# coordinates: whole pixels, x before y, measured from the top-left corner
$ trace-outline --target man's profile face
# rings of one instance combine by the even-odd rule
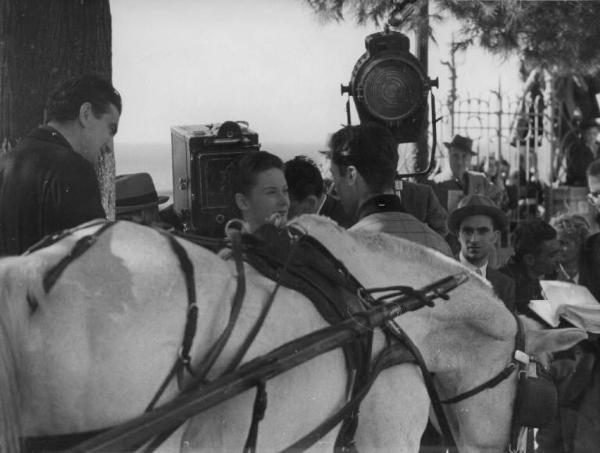
[[[481,266],[486,262],[491,251],[495,246],[499,237],[499,231],[495,229],[492,219],[488,216],[482,215],[474,215],[465,218],[461,223],[458,234],[462,255],[471,263],[477,266]]]
[[[450,147],[449,152],[449,163],[452,174],[455,178],[461,178],[462,176],[467,170],[471,160],[471,154],[464,150],[454,147]]]
[[[541,247],[539,253],[533,256],[533,263],[531,268],[534,273],[538,275],[548,275],[555,272],[558,264],[562,258],[561,249],[558,239],[551,239],[543,242]]]
[[[589,203],[593,205],[598,212],[600,212],[600,175],[588,175],[588,185],[589,193],[588,197]]]
[[[353,187],[349,183],[348,178],[349,180],[348,170],[343,175],[340,168],[336,163],[331,162],[330,167],[331,174],[335,188],[336,193],[342,204],[344,211],[349,214],[352,214],[356,212],[358,207],[358,199],[357,194]]]
[[[89,115],[89,119],[86,123],[83,133],[82,149],[81,152],[85,158],[95,164],[103,147],[109,146],[112,150],[112,141],[117,132],[120,117],[120,113],[114,105],[110,104],[106,112],[99,115],[93,114]]]

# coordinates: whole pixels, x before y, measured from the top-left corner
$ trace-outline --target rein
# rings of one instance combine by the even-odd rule
[[[379,372],[388,367],[400,363],[417,363],[420,368],[446,443],[455,451],[456,443],[441,405],[453,404],[471,397],[487,389],[493,388],[518,370],[520,379],[516,399],[516,408],[523,387],[521,383],[526,377],[529,356],[524,352],[525,338],[521,321],[515,316],[517,327],[514,350],[510,361],[503,370],[491,378],[469,390],[446,400],[440,400],[431,376],[417,347],[394,321],[386,321],[385,331],[401,342],[384,349],[371,367],[367,382],[353,393],[352,398],[338,411],[301,439],[284,451],[288,452],[308,448],[343,420],[352,419],[355,425],[359,404],[369,391]],[[185,280],[188,297],[187,317],[180,349],[176,361],[146,409],[146,413],[152,411],[169,384],[177,376],[181,384],[183,370],[187,369],[193,377],[193,383],[180,393],[181,398],[209,383],[207,376],[230,337],[240,312],[245,293],[245,278],[242,257],[241,238],[239,234],[232,235],[232,251],[237,271],[237,285],[227,326],[201,362],[200,368],[194,372],[190,365],[190,352],[196,332],[198,310],[195,287],[193,265],[184,248],[171,234],[161,231],[168,241],[179,261]],[[102,221],[102,226],[92,234],[79,239],[69,253],[47,272],[43,279],[44,289],[49,292],[69,264],[79,257],[95,243],[100,235],[116,222]],[[431,299],[424,298],[421,291],[415,291],[411,288],[402,286],[367,289],[358,284],[357,295],[366,306],[382,305],[385,300],[395,296],[420,298],[420,306],[431,305]],[[266,402],[265,379],[259,379],[254,383],[257,393],[250,430],[244,451],[255,452],[258,424],[264,413]],[[258,332],[274,299],[282,280],[277,280],[275,287],[257,321],[246,338],[242,346],[221,377],[232,372],[237,368]],[[97,222],[85,224],[81,227],[63,232],[44,239],[29,249],[28,254],[59,241],[75,231],[98,224]],[[36,440],[68,437],[81,441],[83,436],[97,435],[99,431],[81,433],[25,439],[25,445],[36,445]],[[156,435],[144,451],[149,451],[161,444],[180,424]],[[509,448],[515,448],[519,440],[519,428],[518,417],[513,413]],[[373,300],[371,292],[397,291]],[[354,284],[358,281],[342,266],[346,277]],[[447,298],[441,290],[433,296]],[[284,271],[291,260],[291,253],[284,267]],[[341,444],[342,449],[347,449],[348,445]],[[38,446],[45,447],[42,442]]]
[[[519,451],[517,446],[520,442],[520,427],[518,406],[520,402],[520,395],[524,386],[524,379],[527,379],[527,368],[530,363],[530,357],[525,351],[525,336],[522,321],[512,312],[517,325],[517,331],[515,337],[515,345],[510,362],[506,365],[504,369],[486,381],[464,392],[445,400],[441,400],[433,383],[433,377],[427,368],[417,347],[404,332],[394,321],[390,321],[388,325],[396,337],[408,347],[415,356],[422,372],[430,398],[444,438],[451,451],[457,451],[456,443],[450,429],[447,417],[442,409],[442,405],[454,404],[474,396],[485,390],[493,388],[511,376],[513,372],[518,371],[519,381],[515,398],[515,408],[513,412],[508,452]]]

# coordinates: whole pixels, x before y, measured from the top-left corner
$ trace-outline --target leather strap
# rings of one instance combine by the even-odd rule
[[[403,344],[395,344],[384,349],[376,359],[369,375],[369,380],[354,397],[335,413],[306,435],[287,448],[282,451],[282,453],[295,453],[299,451],[305,451],[326,435],[330,431],[341,422],[349,417],[353,412],[357,411],[360,404],[371,388],[381,371],[392,366],[404,363],[415,363],[414,355]],[[341,445],[343,451],[352,448],[348,445]]]
[[[69,264],[82,255],[95,243],[101,234],[117,222],[103,221],[104,223],[101,227],[92,234],[83,237],[79,239],[69,253],[47,272],[43,279],[43,287],[46,293],[50,291]],[[40,244],[43,248],[71,234],[75,230],[68,230],[61,233],[56,237],[50,237],[47,243]],[[34,251],[40,249],[36,246],[30,251]]]

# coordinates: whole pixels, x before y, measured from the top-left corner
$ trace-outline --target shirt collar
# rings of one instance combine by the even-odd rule
[[[466,267],[474,271],[474,272],[478,269],[480,269],[482,274],[483,278],[487,278],[487,273],[488,261],[486,261],[483,265],[478,267],[469,262],[464,256],[462,252],[463,251],[460,251],[459,256],[459,261]]]
[[[369,199],[361,205],[358,211],[358,219],[361,219],[369,215],[379,212],[404,212],[400,199],[397,195],[391,194],[380,194]]]

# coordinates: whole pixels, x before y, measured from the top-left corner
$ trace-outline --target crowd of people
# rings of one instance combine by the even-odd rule
[[[349,230],[383,232],[415,242],[458,260],[480,278],[488,280],[498,297],[512,311],[544,322],[529,307],[529,301],[543,298],[540,280],[557,279],[585,286],[600,301],[600,227],[578,214],[562,214],[547,221],[537,217],[520,223],[509,234],[510,212],[518,206],[508,178],[509,168],[505,160],[487,159],[480,171],[472,171],[473,143],[468,137],[457,135],[447,144],[448,167],[425,183],[397,179],[398,147],[390,131],[375,122],[341,128],[330,137],[328,153],[332,183],[328,186],[319,168],[311,159],[300,155],[284,163],[276,154],[264,150],[245,153],[231,168],[232,200],[249,234],[268,223],[283,225],[291,218],[304,214],[318,214],[328,216]],[[110,144],[117,131],[122,108],[121,97],[110,83],[95,76],[84,76],[62,83],[50,97],[48,105],[48,122],[28,134],[14,150],[2,156],[0,163],[0,256],[21,254],[45,236],[105,216],[93,167],[101,149]],[[600,445],[600,418],[594,405],[578,412],[588,388],[598,403],[598,374],[594,372],[599,346],[595,337],[556,360],[562,395],[579,395],[561,399],[561,423],[568,419],[570,429],[539,430],[539,444],[543,451],[580,451],[577,442],[585,429],[585,441]],[[172,210],[158,210],[167,197],[158,196],[149,173],[135,173],[116,177],[117,218],[135,221],[175,230],[180,227]],[[590,160],[587,152],[584,175],[590,205],[600,213],[600,160]],[[505,259],[498,253],[500,241],[509,235],[513,254]],[[585,379],[570,379],[583,368],[589,371]],[[578,416],[595,416],[595,424],[586,419],[577,428]]]

